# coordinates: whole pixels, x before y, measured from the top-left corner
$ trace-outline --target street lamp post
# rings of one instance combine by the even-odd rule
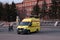
[[[19,24],[20,20],[19,16],[19,12],[17,11],[16,21],[17,25]]]

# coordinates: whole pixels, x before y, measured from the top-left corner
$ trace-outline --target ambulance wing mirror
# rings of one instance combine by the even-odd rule
[[[32,26],[32,23],[30,23],[29,26]]]

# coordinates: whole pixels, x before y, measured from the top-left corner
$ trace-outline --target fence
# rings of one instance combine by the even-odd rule
[[[41,21],[41,27],[60,27],[60,21]]]
[[[60,27],[60,21],[41,21],[40,25],[42,26],[40,27]],[[5,27],[10,26],[5,22],[0,22],[0,27]],[[11,22],[15,28],[17,25],[17,23],[15,22]]]

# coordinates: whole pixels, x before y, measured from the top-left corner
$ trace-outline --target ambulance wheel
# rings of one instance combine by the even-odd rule
[[[39,32],[38,28],[36,31],[37,32]]]
[[[30,30],[29,29],[27,33],[30,34]]]
[[[20,34],[20,32],[17,32],[17,34]]]

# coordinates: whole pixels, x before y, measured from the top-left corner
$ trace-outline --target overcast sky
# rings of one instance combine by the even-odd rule
[[[0,2],[4,3],[8,2],[7,3],[11,4],[12,2],[13,1],[16,3],[19,3],[23,1],[23,0],[0,0]]]

